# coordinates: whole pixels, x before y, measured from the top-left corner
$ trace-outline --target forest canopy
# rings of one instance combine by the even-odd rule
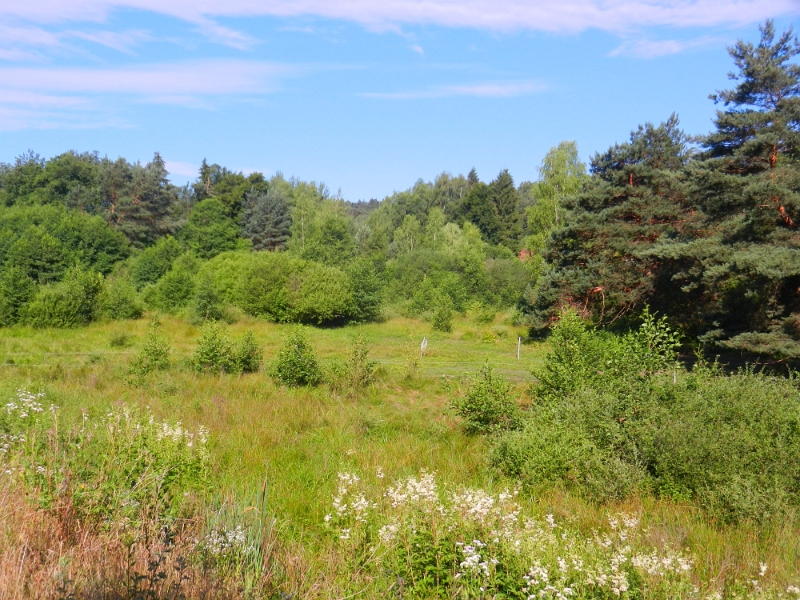
[[[448,314],[513,309],[513,319],[535,332],[549,327],[567,309],[574,309],[597,326],[626,328],[636,324],[646,307],[665,316],[689,339],[727,348],[784,357],[800,358],[800,64],[800,46],[791,29],[779,35],[767,20],[756,44],[741,41],[729,49],[734,65],[731,88],[710,95],[717,108],[712,132],[693,137],[681,130],[678,115],[636,127],[628,139],[592,156],[587,169],[574,142],[563,141],[546,153],[536,182],[516,182],[507,169],[485,182],[473,168],[466,176],[444,173],[380,200],[348,202],[320,183],[254,173],[246,175],[203,160],[195,181],[182,187],[174,185],[158,152],[145,164],[73,151],[45,160],[30,150],[0,168],[0,323],[69,327],[97,318],[130,318],[147,309],[181,313],[193,319],[232,319],[238,311],[278,321],[335,324],[375,319],[387,311],[426,318],[447,328]]]

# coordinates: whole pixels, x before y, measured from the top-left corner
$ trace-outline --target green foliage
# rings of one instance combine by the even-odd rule
[[[47,411],[43,405],[44,395],[20,390],[11,405],[0,415],[0,435],[6,440],[12,440],[4,460],[20,474],[19,479],[43,508],[55,508],[68,496],[73,518],[80,522],[124,532],[135,529],[142,521],[158,515],[165,527],[183,515],[187,502],[207,485],[209,462],[206,448],[207,432],[201,428],[198,432],[187,431],[179,424],[156,421],[153,416],[125,406],[102,412],[103,416],[84,414],[82,421],[72,422],[54,407]]]
[[[132,165],[120,157],[115,163],[104,159],[101,163],[98,183],[100,206],[108,207],[104,217],[138,247],[144,247],[155,243],[158,238],[175,233],[183,223],[186,210],[179,197],[179,190],[169,182],[165,163],[159,154],[155,153],[153,160],[143,166],[137,163]]]
[[[234,268],[241,273],[231,289],[233,303],[249,314],[265,318],[275,322],[286,322],[291,320],[288,285],[290,276],[296,265],[285,253],[258,252],[250,256],[238,256]]]
[[[135,288],[126,279],[114,278],[106,280],[98,299],[99,310],[102,315],[113,320],[137,319],[141,317],[144,309]]]
[[[433,328],[438,331],[447,332],[452,331],[452,319],[453,315],[452,302],[449,296],[440,294],[436,298],[432,319]]]
[[[235,354],[236,368],[238,372],[249,373],[253,373],[259,371],[262,363],[263,349],[257,342],[254,335],[251,331],[247,331],[243,336],[238,346],[235,350]]]
[[[340,269],[313,262],[295,263],[299,269],[289,277],[288,292],[291,320],[295,322],[319,325],[325,323],[342,323],[347,321],[354,311],[353,293],[348,278]]]
[[[512,178],[507,169],[504,169],[490,185],[490,197],[499,226],[495,237],[488,240],[493,243],[502,245],[513,251],[518,250],[522,230],[518,208],[520,200]]]
[[[314,386],[321,382],[322,373],[315,355],[302,330],[297,329],[287,339],[270,368],[270,376],[282,384],[293,387],[306,386]]]
[[[272,186],[265,192],[252,191],[246,195],[245,207],[242,216],[242,233],[245,238],[250,239],[255,250],[268,250],[273,251],[285,249],[290,236],[291,220],[289,202],[286,196],[278,186]]]
[[[186,306],[192,298],[196,288],[195,277],[199,261],[191,254],[185,254],[175,260],[171,269],[153,285],[143,289],[143,297],[148,306],[169,313],[173,313]]]
[[[10,326],[16,323],[19,319],[25,306],[34,296],[36,292],[36,287],[35,283],[22,268],[15,266],[10,266],[0,272],[0,326]]]
[[[510,386],[504,378],[494,375],[490,366],[487,362],[479,373],[473,377],[464,396],[453,398],[450,405],[464,421],[466,430],[471,433],[485,434],[520,428],[522,421],[521,412],[510,392]]]
[[[395,585],[403,598],[582,598],[587,599],[692,598],[695,590],[691,558],[667,544],[655,549],[636,515],[613,513],[600,529],[589,532],[549,514],[542,519],[523,518],[514,492],[490,493],[483,489],[440,488],[433,475],[423,471],[419,476],[405,478],[375,490],[363,484],[360,476],[350,472],[339,473],[330,513],[324,517],[340,557],[347,561],[340,567],[347,578],[360,568],[371,582],[382,577],[379,590]]]
[[[575,315],[565,315],[553,331],[552,348],[533,390],[534,403],[526,413],[524,429],[499,436],[492,451],[492,463],[507,474],[533,485],[560,483],[600,500],[622,499],[639,490],[680,501],[695,501],[721,522],[774,520],[800,504],[798,409],[796,380],[743,371],[730,377],[701,364],[688,374],[675,363],[676,334],[663,321],[646,314],[639,329],[620,337],[593,331]]]
[[[200,202],[194,206],[189,216],[188,221],[181,231],[180,236],[188,248],[201,258],[208,259],[224,251],[233,250],[240,246],[239,229],[233,219],[228,216],[226,207],[220,200],[210,198]]]
[[[357,322],[366,322],[375,320],[380,316],[382,305],[382,300],[385,282],[379,265],[367,258],[357,258],[349,264],[346,270],[346,274],[349,280],[352,292],[352,307],[349,315],[351,320]]]
[[[164,371],[169,369],[171,349],[167,339],[161,332],[158,321],[154,321],[150,326],[141,348],[132,360],[128,370],[131,383],[137,383],[142,381],[144,377],[156,371]]]
[[[234,346],[217,322],[210,321],[203,325],[198,345],[189,361],[189,365],[193,371],[204,373],[229,373],[234,374],[255,372],[259,370],[263,353],[263,349],[258,345],[252,332],[246,332],[238,346]]]
[[[41,283],[50,283],[60,280],[66,268],[77,263],[102,273],[109,273],[117,262],[127,257],[130,248],[124,236],[107,225],[100,217],[83,214],[57,206],[23,206],[8,208],[0,208],[0,264],[11,265],[24,269],[28,276]]]
[[[20,320],[37,328],[54,327],[58,328],[75,327],[87,324],[95,318],[97,311],[97,301],[103,286],[103,276],[91,270],[86,270],[79,266],[75,266],[66,271],[60,283],[40,287],[36,294],[20,313]]]
[[[530,312],[537,325],[544,326],[566,306],[581,307],[596,323],[609,324],[626,320],[647,304],[671,318],[685,333],[726,348],[793,358],[800,356],[800,337],[792,325],[800,311],[797,282],[800,277],[800,254],[793,239],[800,220],[800,68],[796,63],[800,45],[791,29],[777,36],[773,21],[766,21],[757,44],[741,41],[728,49],[737,70],[731,75],[736,87],[715,93],[711,98],[722,105],[716,114],[714,131],[700,139],[700,152],[691,151],[674,115],[659,127],[648,124],[633,132],[628,143],[616,145],[592,159],[592,176],[580,194],[566,200],[566,226],[545,240],[545,266]]]
[[[544,368],[535,374],[538,379],[536,393],[546,397],[561,397],[585,385],[613,386],[622,393],[635,393],[633,386],[655,373],[677,368],[675,361],[681,336],[667,324],[666,316],[657,320],[646,308],[641,317],[642,323],[638,329],[621,336],[595,331],[576,313],[571,311],[564,314],[554,327],[550,338],[551,352],[546,359]]]
[[[137,255],[133,261],[131,277],[134,283],[140,289],[147,284],[156,282],[171,269],[173,262],[183,253],[183,249],[178,241],[171,236],[161,238],[152,246],[146,248]]]
[[[332,387],[342,389],[352,395],[356,395],[362,390],[372,384],[374,380],[374,374],[377,363],[368,359],[369,348],[362,335],[358,335],[350,346],[347,361],[343,363],[335,363],[329,382]]]
[[[203,325],[197,346],[188,363],[192,369],[200,373],[235,373],[237,365],[233,345],[224,333],[218,323],[212,321]]]
[[[208,274],[204,274],[198,277],[198,282],[195,288],[195,292],[189,307],[190,320],[196,323],[208,320],[215,321],[228,321],[228,316],[222,296],[217,290],[214,282]]]

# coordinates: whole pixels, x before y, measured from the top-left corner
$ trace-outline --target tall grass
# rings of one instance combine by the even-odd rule
[[[127,383],[129,364],[144,342],[149,324],[145,320],[94,324],[84,329],[53,332],[20,328],[0,329],[0,405],[12,399],[19,387],[44,392],[44,416],[50,403],[57,404],[62,433],[82,422],[84,410],[93,423],[123,403],[133,412],[195,432],[208,429],[206,482],[173,512],[176,536],[162,541],[149,519],[130,519],[128,533],[86,519],[74,521],[73,535],[62,537],[56,505],[39,504],[36,488],[13,479],[2,479],[3,500],[0,571],[11,597],[30,597],[33,589],[43,589],[41,597],[59,597],[57,571],[71,582],[63,594],[80,594],[107,580],[108,597],[125,597],[126,581],[145,573],[158,553],[164,556],[157,570],[168,575],[158,593],[166,597],[180,558],[189,577],[182,589],[187,597],[245,597],[251,595],[303,598],[410,597],[409,584],[398,584],[399,563],[372,561],[364,568],[339,529],[325,519],[339,490],[339,473],[356,473],[361,480],[353,490],[379,506],[371,512],[369,528],[376,532],[399,514],[383,493],[425,471],[436,476],[439,504],[450,506],[450,494],[472,488],[495,498],[516,484],[489,467],[489,443],[484,437],[465,434],[449,398],[464,394],[473,375],[489,360],[495,374],[511,382],[510,396],[525,399],[532,367],[541,367],[548,345],[523,345],[521,361],[516,360],[517,329],[498,318],[490,325],[455,318],[452,333],[433,333],[428,323],[406,319],[356,327],[310,330],[309,339],[325,372],[336,360],[344,360],[357,335],[362,335],[376,364],[371,383],[354,391],[352,386],[287,389],[278,386],[264,372],[244,375],[194,373],[185,364],[197,346],[200,328],[177,319],[164,318],[160,329],[173,351],[170,369],[146,375],[141,386]],[[732,597],[755,594],[754,579],[764,597],[786,597],[800,570],[800,537],[793,520],[783,520],[765,527],[746,522],[729,525],[715,523],[693,503],[639,494],[603,505],[585,499],[562,484],[540,488],[522,488],[513,501],[520,506],[520,519],[531,518],[544,526],[548,513],[576,544],[593,539],[593,530],[609,533],[609,517],[622,512],[639,516],[637,551],[667,551],[693,558],[689,581],[708,596],[718,591]],[[250,329],[270,362],[291,328],[247,319],[228,328],[234,340]],[[410,356],[419,361],[419,343],[424,335],[430,344],[413,378],[405,377]],[[465,559],[455,542],[472,543],[466,528],[448,545],[461,564]],[[224,540],[241,545],[224,561],[209,549],[224,548]],[[268,482],[265,503],[260,500],[265,477]],[[460,588],[450,586],[445,593],[455,595]],[[143,543],[127,546],[132,536]],[[761,562],[768,570],[759,578]]]

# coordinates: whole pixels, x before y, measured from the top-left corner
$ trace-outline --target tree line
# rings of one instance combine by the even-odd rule
[[[757,44],[741,41],[729,49],[734,62],[733,87],[710,96],[718,105],[712,133],[687,136],[675,114],[662,123],[640,125],[627,140],[593,156],[587,169],[574,142],[563,142],[549,151],[541,165],[538,181],[516,184],[507,169],[485,183],[473,168],[466,176],[445,173],[379,200],[349,203],[322,184],[260,173],[245,175],[203,160],[194,183],[175,187],[159,154],[145,165],[73,151],[45,160],[30,151],[0,169],[0,322],[56,323],[59,319],[32,317],[33,308],[83,288],[88,304],[79,320],[95,318],[97,313],[135,315],[145,308],[221,316],[227,306],[276,320],[333,324],[374,318],[387,307],[404,314],[428,317],[446,329],[450,313],[515,307],[514,318],[537,332],[553,323],[565,308],[573,308],[597,325],[626,328],[636,323],[645,307],[665,315],[688,337],[719,346],[788,357],[800,357],[800,167],[800,68],[796,61],[800,47],[791,29],[779,35],[767,20]],[[261,282],[244,292],[240,278]]]

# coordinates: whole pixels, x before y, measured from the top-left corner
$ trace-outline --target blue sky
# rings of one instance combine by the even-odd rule
[[[584,159],[625,138],[640,122],[664,120],[675,110],[688,133],[708,132],[715,109],[707,94],[730,85],[726,75],[733,68],[725,47],[740,38],[758,41],[758,23],[773,16],[780,31],[800,16],[799,0],[562,0],[554,3],[517,0],[225,0],[42,0],[28,3],[0,0],[0,161],[8,162],[29,148],[47,157],[69,150],[97,150],[103,155],[146,161],[158,150],[167,161],[176,184],[192,179],[203,157],[234,170],[261,171],[323,182],[349,200],[379,198],[445,171],[465,174],[473,165],[485,181],[507,167],[518,182],[535,179],[540,161],[549,148],[566,138],[577,141]]]

